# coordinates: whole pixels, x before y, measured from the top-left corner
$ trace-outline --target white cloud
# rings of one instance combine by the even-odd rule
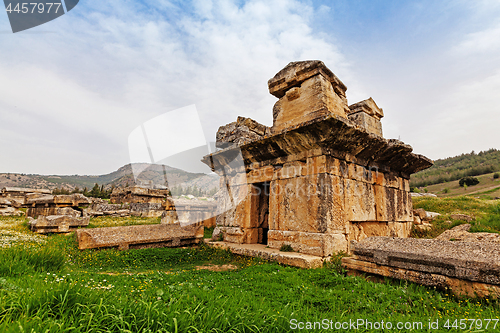
[[[336,47],[315,34],[309,26],[314,16],[314,8],[293,0],[265,1],[250,1],[240,7],[230,1],[193,1],[195,16],[183,13],[177,6],[164,2],[171,11],[179,14],[175,19],[159,12],[143,12],[137,3],[113,1],[105,3],[95,0],[80,4],[69,14],[53,22],[53,27],[60,33],[39,35],[17,34],[0,41],[0,47],[9,51],[0,55],[0,117],[11,119],[0,125],[5,132],[4,124],[14,124],[17,134],[44,144],[31,146],[20,145],[16,142],[0,141],[0,149],[25,152],[2,161],[0,172],[67,173],[107,173],[127,162],[127,137],[131,131],[142,123],[165,112],[191,104],[196,104],[208,136],[212,140],[219,125],[235,120],[238,115],[247,116],[270,125],[274,98],[267,92],[267,80],[290,61],[321,58],[336,73],[349,71],[345,61]],[[25,119],[39,119],[35,124],[7,115],[14,106]],[[28,128],[30,133],[20,134]],[[84,147],[92,147],[90,152]]]

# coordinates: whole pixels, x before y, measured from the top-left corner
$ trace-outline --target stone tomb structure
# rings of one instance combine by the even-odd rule
[[[20,208],[26,206],[28,200],[34,198],[39,197],[45,195],[50,195],[51,191],[47,189],[35,189],[27,188],[9,187],[5,187],[1,190],[0,197],[5,198],[11,202],[12,207]]]
[[[45,195],[33,198],[27,200],[27,216],[35,218],[39,216],[64,215],[76,217],[82,216],[83,209],[91,204],[91,200],[79,193],[78,194],[64,195]]]
[[[219,193],[217,225],[213,237],[230,243],[249,244],[264,244],[277,250],[284,244],[292,246],[295,251],[316,256],[327,257],[339,251],[350,251],[350,241],[363,239],[370,236],[385,236],[408,237],[412,226],[412,203],[409,191],[409,179],[411,174],[427,168],[433,164],[429,158],[412,153],[412,147],[400,141],[383,139],[380,120],[384,113],[371,98],[349,106],[345,95],[346,87],[321,61],[292,62],[268,81],[270,93],[279,98],[273,109],[273,127],[258,129],[261,134],[255,139],[239,140],[232,134],[249,132],[237,128],[254,123],[241,121],[221,127],[216,138],[223,143],[217,145],[225,148],[205,157],[203,161],[222,176]],[[244,161],[244,170],[230,169],[230,163],[240,151]]]
[[[67,233],[81,227],[86,227],[89,223],[89,217],[84,217],[83,212],[86,207],[91,204],[91,200],[81,194],[72,194],[70,195],[47,195],[37,196],[27,200],[28,209],[26,214],[30,221],[29,223],[32,231],[39,233]]]

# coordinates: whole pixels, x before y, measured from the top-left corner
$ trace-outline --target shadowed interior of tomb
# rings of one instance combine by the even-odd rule
[[[290,245],[295,251],[322,257],[328,257],[339,251],[350,251],[350,241],[375,236],[409,237],[413,219],[409,183],[410,174],[430,167],[433,163],[430,159],[412,152],[412,147],[398,140],[383,138],[381,119],[385,114],[371,97],[349,106],[345,94],[347,87],[320,61],[300,61],[291,63],[268,81],[269,93],[279,98],[273,109],[273,126],[267,127],[248,118],[239,117],[237,121],[220,127],[217,133],[217,147],[224,149],[204,157],[203,162],[211,166],[213,171],[223,170],[225,179],[218,194],[218,216],[214,236],[227,242],[243,244],[266,244],[271,248],[279,249],[283,245]],[[245,170],[232,170],[230,162],[236,153],[241,154]],[[237,205],[230,205],[231,198],[239,198]]]
[[[267,245],[268,238],[269,224],[269,206],[270,182],[264,182],[262,183],[257,183],[252,185],[256,188],[255,194],[258,195],[258,200],[255,201],[258,206],[254,208],[258,212],[257,216],[258,220],[257,224],[259,229],[259,234],[258,243]]]

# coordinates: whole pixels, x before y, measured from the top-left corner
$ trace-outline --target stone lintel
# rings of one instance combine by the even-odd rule
[[[229,164],[241,151],[246,165],[282,158],[286,160],[291,155],[298,155],[307,151],[318,149],[326,149],[344,154],[345,158],[364,160],[371,165],[376,164],[382,169],[390,170],[394,172],[404,173],[406,177],[411,174],[426,169],[434,164],[431,160],[423,156],[412,153],[412,147],[398,140],[392,139],[388,140],[370,133],[344,118],[334,115],[328,115],[313,120],[284,132],[278,133],[258,141],[249,143],[236,148],[228,148],[204,157],[203,162],[211,166],[213,170]],[[211,157],[215,165],[211,165]]]
[[[269,92],[276,97],[280,98],[285,95],[286,91],[294,87],[300,86],[300,84],[311,77],[319,74],[322,75],[331,82],[335,92],[341,97],[345,98],[345,92],[347,88],[338,77],[329,70],[322,61],[314,60],[309,61],[305,61],[291,62],[271,79],[268,82]]]

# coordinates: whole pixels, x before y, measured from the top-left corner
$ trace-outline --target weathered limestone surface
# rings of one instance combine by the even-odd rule
[[[288,65],[271,79],[268,83],[270,93],[279,98],[273,109],[273,124],[272,131],[276,133],[295,126],[318,117],[333,114],[344,117],[349,109],[345,95],[346,86],[320,61],[303,61],[301,62],[293,62]]]
[[[4,197],[0,197],[0,216],[19,216],[24,215],[24,213],[18,209],[14,207],[12,201],[11,201]]]
[[[73,231],[78,228],[88,226],[89,222],[89,217],[76,217],[65,215],[58,215],[56,216],[40,216],[36,219],[30,218],[29,224],[31,230],[37,233],[43,234],[52,233],[67,233]]]
[[[353,252],[356,260],[368,262],[379,265],[432,274],[437,274],[458,279],[495,285],[500,285],[500,247],[498,243],[492,242],[479,242],[447,241],[430,239],[397,238],[391,237],[370,237],[353,245]]]
[[[382,130],[382,126],[380,120],[384,115],[383,110],[378,107],[373,99],[370,97],[369,99],[359,102],[349,106],[348,118],[355,123],[365,129],[370,133],[372,133],[381,137],[383,136]]]
[[[218,213],[213,238],[241,244],[262,243],[276,249],[285,244],[302,253],[326,257],[340,251],[351,251],[350,242],[372,236],[386,236],[409,237],[413,219],[409,182],[410,175],[431,166],[433,162],[426,157],[412,153],[412,147],[398,140],[383,138],[380,121],[384,113],[371,98],[348,107],[343,83],[320,61],[292,62],[268,82],[270,93],[279,98],[273,110],[273,126],[269,135],[249,140],[236,146],[231,146],[205,157],[203,161],[222,177],[218,194]],[[231,169],[232,162],[240,153],[244,163],[244,170]]]
[[[0,197],[6,198],[11,202],[11,206],[15,208],[19,208],[25,205],[28,199],[34,197],[44,195],[51,194],[51,191],[47,189],[33,189],[27,188],[9,187],[5,187],[1,190]]]
[[[152,189],[136,186],[132,187],[120,188],[118,187],[114,189],[111,195],[110,201],[112,204],[133,203],[161,203],[166,200],[168,195],[169,191],[168,189]]]
[[[342,261],[343,266],[348,269],[348,275],[364,275],[368,274],[385,277],[410,281],[420,284],[447,290],[450,289],[456,294],[468,297],[486,297],[491,296],[495,298],[500,298],[500,286],[479,282],[470,281],[451,277],[439,274],[411,270],[381,265],[375,263],[354,259],[356,258],[343,258]]]
[[[249,143],[249,142],[259,140],[270,134],[270,128],[257,122],[253,119],[242,117],[238,117],[237,121],[220,127],[219,128],[216,135],[216,146],[219,148],[226,148],[235,145],[241,145]]]
[[[193,224],[183,227],[178,223],[174,224],[142,225],[119,227],[98,228],[90,229],[80,229],[76,232],[79,244],[79,249],[102,248],[110,248],[115,247],[121,250],[125,250],[131,248],[140,248],[173,247],[186,246],[199,243],[203,238],[204,232],[204,228],[201,223]]]
[[[46,216],[55,215],[66,215],[75,217],[82,216],[82,212],[83,208],[91,204],[91,200],[81,194],[72,194],[70,195],[45,195],[28,199],[27,204],[28,208],[27,213],[28,217]]]
[[[101,216],[124,217],[132,216],[145,217],[160,217],[166,211],[163,207],[163,203],[138,203],[116,204],[110,204],[103,200],[103,202],[95,202],[83,211],[84,216]]]

